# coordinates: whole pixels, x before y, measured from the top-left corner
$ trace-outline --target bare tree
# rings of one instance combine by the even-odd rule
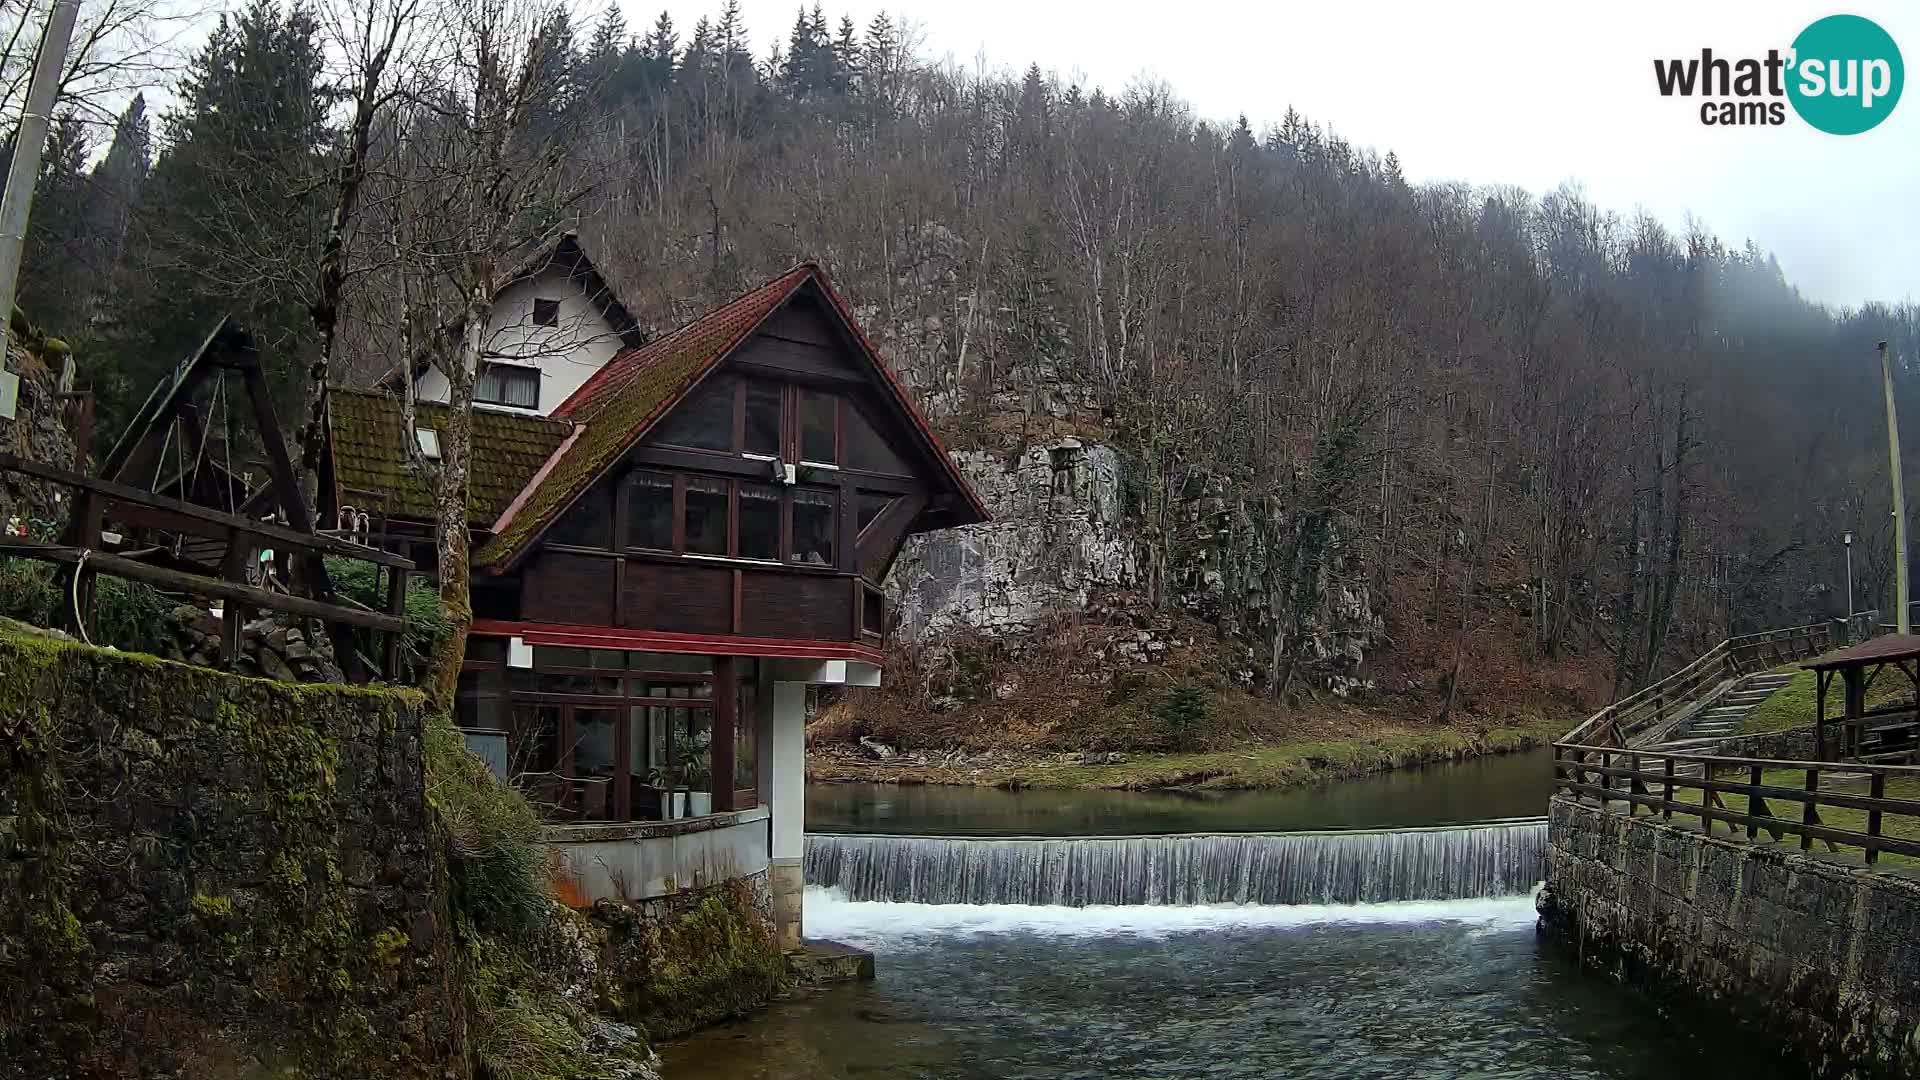
[[[385,257],[397,303],[391,311],[403,357],[440,373],[447,385],[448,425],[440,432],[440,458],[429,461],[411,444],[412,465],[427,478],[436,502],[438,592],[450,628],[431,664],[430,697],[441,708],[451,707],[471,619],[469,490],[472,444],[471,412],[498,290],[505,284],[516,253],[557,235],[582,192],[557,186],[572,144],[567,123],[534,124],[536,109],[556,102],[549,10],[516,0],[484,0],[446,11],[444,48],[414,67],[393,121],[393,152],[368,186],[377,187],[383,204]],[[414,427],[415,385],[404,378],[403,411],[407,431]]]

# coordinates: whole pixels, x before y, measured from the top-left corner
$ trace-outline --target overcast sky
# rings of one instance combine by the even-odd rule
[[[1710,128],[1698,122],[1698,100],[1661,99],[1651,73],[1654,57],[1697,56],[1703,45],[1731,58],[1787,49],[1802,28],[1823,15],[1845,12],[1873,18],[1900,44],[1909,70],[1920,64],[1920,2],[1869,0],[1842,7],[1760,0],[1616,0],[1606,5],[1479,0],[1458,4],[1382,0],[1240,3],[1194,0],[1173,4],[1039,0],[862,0],[824,6],[831,22],[848,13],[862,26],[882,7],[919,25],[929,54],[1018,71],[1029,64],[1117,92],[1140,75],[1164,79],[1204,117],[1229,119],[1244,111],[1256,129],[1278,121],[1290,104],[1359,145],[1398,153],[1410,179],[1516,184],[1540,193],[1573,179],[1602,207],[1625,213],[1643,206],[1678,229],[1690,213],[1732,246],[1750,239],[1778,256],[1790,281],[1812,298],[1849,307],[1867,300],[1920,300],[1920,91],[1909,89],[1890,117],[1867,134],[1826,136],[1791,115],[1785,127]],[[717,12],[720,0],[621,0],[633,30],[642,33],[664,6],[684,37],[701,15]],[[742,0],[757,56],[788,34],[797,0]]]

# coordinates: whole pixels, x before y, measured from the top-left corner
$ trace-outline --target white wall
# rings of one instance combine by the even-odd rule
[[[769,861],[769,812],[763,807],[731,814],[681,822],[562,826],[550,826],[544,831],[547,845],[559,854],[559,871],[564,874],[575,897],[589,902],[603,898],[639,901],[727,880],[766,874]]]
[[[564,269],[556,267],[504,288],[496,299],[487,339],[488,360],[539,367],[542,373],[538,413],[548,415],[621,349],[621,342],[613,327],[577,284],[569,280]],[[449,389],[445,376],[431,368],[415,384],[420,401],[446,402]],[[560,300],[559,323],[552,327],[537,326],[532,322],[533,302],[537,297]]]

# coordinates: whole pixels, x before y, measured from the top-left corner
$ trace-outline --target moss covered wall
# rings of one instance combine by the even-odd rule
[[[449,986],[447,889],[424,791],[420,700],[412,693],[275,683],[0,629],[0,1077],[181,1076],[439,1077],[463,1074],[462,995]]]
[[[641,1025],[655,1040],[676,1038],[695,1029],[752,1013],[786,990],[786,960],[775,942],[763,874],[632,905],[601,901],[590,912],[603,973],[605,1006],[626,1021]]]

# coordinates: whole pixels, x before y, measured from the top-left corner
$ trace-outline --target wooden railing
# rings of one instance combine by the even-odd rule
[[[1680,670],[1600,710],[1562,738],[1564,743],[1627,746],[1634,736],[1679,718],[1706,702],[1721,685],[1733,679],[1817,655],[1837,645],[1835,630],[1842,622],[1835,620],[1741,636],[1724,640]],[[1877,614],[1869,612],[1855,618],[1857,625],[1871,626]]]
[[[404,609],[406,579],[415,566],[406,558],[379,549],[166,497],[111,481],[103,480],[0,452],[0,474],[11,473],[73,489],[73,530],[78,542],[44,542],[0,534],[0,557],[19,557],[72,567],[69,626],[84,636],[92,620],[92,580],[97,572],[223,603],[222,649],[230,664],[240,653],[242,627],[252,610],[269,610],[316,618],[332,625],[359,627],[385,633],[385,672],[390,676],[397,672],[400,643],[407,626]],[[386,611],[378,611],[339,601],[323,588],[322,598],[294,595],[248,582],[245,567],[256,548],[275,547],[305,556],[317,567],[322,555],[367,561],[387,571]],[[219,578],[154,564],[105,549],[104,532],[109,519],[223,541],[226,555]],[[351,675],[352,654],[337,658]]]
[[[1803,851],[1818,841],[1837,852],[1842,846],[1859,849],[1868,865],[1876,864],[1881,854],[1920,858],[1920,767],[1863,765],[1741,758],[1559,743],[1554,746],[1556,789],[1580,802],[1590,798],[1604,809],[1621,803],[1630,817],[1643,808],[1665,820],[1696,817],[1710,835],[1717,821],[1750,840],[1768,832],[1777,840],[1796,835]]]

